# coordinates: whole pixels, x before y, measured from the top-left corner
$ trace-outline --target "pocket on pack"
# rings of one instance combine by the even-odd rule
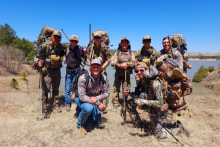
[[[51,68],[60,67],[61,63],[60,56],[55,55],[51,55],[50,64]]]

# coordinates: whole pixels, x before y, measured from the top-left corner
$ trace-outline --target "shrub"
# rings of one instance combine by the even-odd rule
[[[24,79],[22,80],[26,80],[26,77],[29,75],[24,72],[21,74],[19,75]]]
[[[10,84],[11,87],[16,88],[19,86],[19,85],[16,79],[14,78],[13,78]]]

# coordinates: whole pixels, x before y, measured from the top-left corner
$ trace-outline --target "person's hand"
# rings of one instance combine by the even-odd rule
[[[140,100],[136,100],[135,102],[139,107],[141,105]]]
[[[83,48],[83,51],[86,52],[86,48]]]
[[[102,111],[106,110],[105,109],[105,107],[101,102],[98,106],[98,108]]]
[[[140,78],[138,77],[135,78],[136,82],[138,82]]]
[[[120,66],[122,67],[120,68],[127,69],[128,65],[126,63],[122,63]]]
[[[95,97],[90,97],[89,103],[94,104],[95,104],[98,99]]]
[[[43,65],[43,60],[40,60],[38,63],[38,67],[42,67]]]
[[[123,92],[126,97],[128,96],[129,92],[129,90],[124,90]]]

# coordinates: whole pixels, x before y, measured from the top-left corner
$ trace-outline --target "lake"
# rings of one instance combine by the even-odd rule
[[[192,65],[192,69],[187,69],[187,73],[190,78],[191,81],[194,75],[196,71],[197,72],[200,67],[203,66],[206,68],[208,68],[210,66],[214,66],[216,68],[220,65],[220,61],[216,61],[198,60],[189,60],[188,62]],[[193,93],[215,93],[215,91],[211,89],[207,88],[206,89],[204,85],[194,82],[191,82],[193,86]],[[107,70],[108,78],[110,82],[110,86],[112,92],[113,91],[113,87],[114,81],[115,70],[112,66],[108,66],[106,70]],[[63,67],[61,69],[61,80],[60,89],[60,93],[64,93],[65,91],[65,82],[66,68],[66,64],[63,64]],[[131,88],[133,91],[136,85],[136,82],[134,77],[134,73],[132,74],[131,75]]]

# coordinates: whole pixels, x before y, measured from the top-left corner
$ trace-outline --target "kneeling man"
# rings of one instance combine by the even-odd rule
[[[78,115],[78,119],[77,123],[81,133],[85,134],[86,135],[87,134],[86,125],[89,123],[93,123],[91,124],[98,125],[101,121],[101,111],[105,111],[105,107],[101,102],[101,101],[108,98],[110,94],[109,79],[108,81],[107,76],[101,73],[102,69],[100,60],[96,59],[93,59],[91,63],[90,70],[87,70],[84,74],[79,77],[78,84],[78,91],[79,97],[75,98],[75,101],[78,107],[77,111]]]

